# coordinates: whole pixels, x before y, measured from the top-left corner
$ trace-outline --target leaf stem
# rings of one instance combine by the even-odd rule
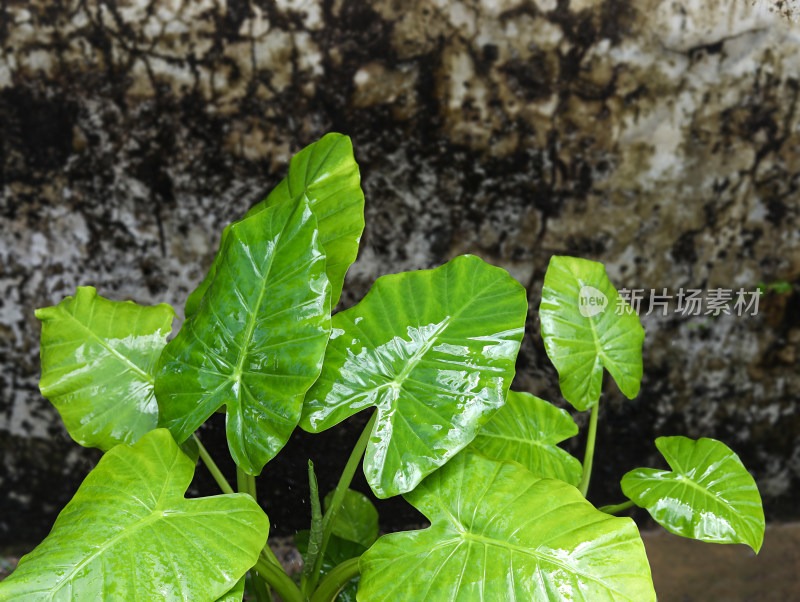
[[[591,477],[596,436],[599,408],[599,400],[591,409],[589,429],[587,439],[583,467],[582,477],[578,488],[583,496],[586,497],[588,490]]]
[[[272,550],[271,549],[268,540],[261,552],[260,557],[266,561],[282,569],[282,566]]]
[[[254,476],[247,474],[244,470],[237,466],[237,487],[239,492],[249,494],[257,502],[256,482]]]
[[[308,462],[308,474],[310,491],[311,511],[311,526],[309,539],[306,556],[306,561],[304,566],[300,584],[300,588],[302,593],[307,596],[310,592],[309,584],[320,548],[323,533],[322,530],[322,514],[319,496],[318,485],[313,467],[313,463],[310,459]]]
[[[314,591],[319,580],[321,565],[332,531],[334,520],[340,508],[366,447],[377,417],[377,411],[375,411],[367,423],[350,455],[322,521],[322,542],[308,583],[309,591]]]
[[[275,591],[284,602],[304,602],[306,599],[288,575],[281,568],[270,563],[259,557],[254,567],[253,567]]]
[[[360,556],[345,561],[331,570],[321,582],[319,586],[310,598],[310,602],[334,602],[338,594],[345,585],[352,579],[360,574],[359,565]]]
[[[248,494],[257,502],[256,485],[256,481],[254,476],[247,474],[244,470],[237,466],[237,488],[239,492]],[[266,561],[282,570],[282,566],[272,551],[267,541],[259,556]]]
[[[251,572],[252,585],[256,598],[257,602],[273,602],[273,598],[267,584],[267,580],[259,573],[254,568]]]
[[[198,448],[200,457],[205,465],[220,488],[225,494],[233,494],[234,491],[219,469],[210,455],[200,441],[200,440],[194,432],[192,436]]]
[[[623,511],[635,506],[634,502],[630,500],[619,504],[602,506],[597,509],[601,511],[608,514],[616,514]]]
[[[237,491],[241,493],[249,493],[247,487],[246,473],[237,465],[236,471],[237,481]]]

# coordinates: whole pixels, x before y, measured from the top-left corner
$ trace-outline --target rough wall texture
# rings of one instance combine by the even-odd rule
[[[81,1],[7,0],[0,5],[0,358],[0,542],[33,541],[42,536],[98,455],[71,444],[55,411],[37,392],[39,327],[32,308],[56,303],[79,285],[94,284],[105,297],[181,306],[210,263],[222,227],[264,196],[282,176],[292,153],[331,129],[352,135],[367,197],[367,225],[359,259],[350,272],[341,305],[353,305],[381,273],[434,266],[459,253],[472,252],[506,268],[530,289],[530,326],[518,365],[518,386],[560,403],[556,375],[543,352],[536,310],[544,271],[552,254],[571,254],[604,261],[614,284],[631,289],[754,289],[757,282],[787,281],[794,288],[762,297],[758,317],[645,315],[645,379],[639,399],[628,403],[609,383],[602,406],[595,501],[618,502],[618,476],[643,461],[658,463],[652,437],[665,434],[720,437],[737,450],[759,480],[770,517],[798,517],[795,501],[800,489],[800,107],[800,28],[756,3],[632,0],[360,0],[155,0]],[[353,443],[353,428],[341,434],[295,437],[285,454],[295,465],[279,460],[268,466],[267,509],[284,530],[307,520],[287,496],[303,492],[303,459],[308,453],[324,466],[323,490],[341,464],[324,457]],[[397,502],[386,505],[387,527],[415,519]],[[218,425],[205,435],[223,452]],[[284,481],[292,491],[273,493]]]

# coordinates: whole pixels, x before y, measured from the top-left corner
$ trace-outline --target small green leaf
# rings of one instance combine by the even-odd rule
[[[636,315],[611,284],[601,263],[565,256],[552,256],[545,277],[540,310],[541,329],[546,351],[558,372],[562,394],[575,408],[582,411],[590,408],[599,401],[604,367],[610,372],[623,394],[632,399],[638,394],[643,371],[641,353],[645,333]]]
[[[194,465],[178,448],[167,430],[157,429],[145,435],[134,446],[120,445],[107,452],[86,478],[73,498],[62,511],[48,537],[30,553],[22,558],[15,572],[0,584],[0,599],[33,601],[44,600],[215,600],[230,590],[256,561],[268,535],[269,523],[265,514],[247,494],[236,494],[186,500],[183,496],[192,479]]]
[[[280,203],[307,200],[318,221],[319,239],[326,256],[326,272],[331,283],[331,307],[335,307],[339,300],[346,272],[356,258],[361,235],[364,228],[364,196],[360,186],[359,168],[354,159],[350,138],[333,132],[298,152],[291,160],[288,176],[271,192],[267,198],[250,209],[244,218],[252,216]],[[188,318],[199,309],[202,297],[213,281],[222,258],[218,253],[203,283],[188,297],[185,308],[185,314]],[[219,248],[224,248],[230,225],[223,232]]]
[[[629,600],[639,602],[655,601],[650,569],[638,530],[631,519],[613,517],[595,509],[575,488],[557,479],[539,479],[517,463],[493,461],[466,449],[404,497],[431,520],[431,528],[382,536],[360,559],[359,599],[374,601],[414,600],[420,602],[495,600],[563,600],[568,601]]]
[[[410,272],[380,277],[359,305],[333,316],[333,330],[320,377],[306,395],[300,427],[311,432],[322,432],[362,409],[377,406],[377,418],[364,458],[364,473],[375,495],[384,498],[413,489],[426,475],[439,468],[474,438],[478,430],[504,402],[511,380],[527,313],[526,290],[502,269],[488,265],[476,256],[461,256],[434,270]]]
[[[183,442],[216,410],[225,404],[227,416],[226,432],[231,454],[236,464],[249,474],[259,474],[265,464],[284,446],[300,418],[303,395],[318,376],[330,331],[330,294],[314,216],[305,200],[296,206],[282,203],[234,224],[220,253],[224,260],[198,311],[186,321],[178,335],[166,346],[158,363],[156,386],[162,425],[170,429],[177,442]]]
[[[534,475],[545,478],[556,478],[577,486],[582,476],[582,464],[575,458],[556,444],[577,434],[579,429],[568,413],[543,400],[528,393],[509,391],[506,403],[479,432],[471,446],[491,458],[498,460],[510,460],[518,462],[530,470]]]
[[[42,321],[41,350],[42,377],[40,383],[41,394],[49,399],[58,410],[71,437],[79,444],[107,451],[120,443],[132,443],[157,426],[158,408],[154,393],[153,369],[170,333],[174,310],[166,304],[144,307],[130,301],[116,302],[102,298],[93,287],[78,287],[75,297],[67,297],[56,306],[36,310],[36,316]]]
[[[371,501],[364,495],[349,488],[345,493],[343,502],[332,524],[332,533],[340,538],[358,543],[365,547],[369,547],[375,540],[378,534],[378,513]],[[334,493],[332,490],[326,495],[324,503],[327,510]]]
[[[656,521],[669,531],[677,535],[717,543],[746,543],[757,553],[763,542],[765,520],[761,499],[755,482],[735,453],[722,442],[707,438],[696,440],[677,436],[656,438],[656,445],[671,467],[673,472],[646,468],[637,468],[624,475],[621,484],[624,494],[639,506],[646,509]]]

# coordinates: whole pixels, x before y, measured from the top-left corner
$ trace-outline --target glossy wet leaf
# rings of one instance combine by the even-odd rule
[[[639,532],[631,519],[614,517],[596,510],[574,487],[556,479],[540,479],[516,463],[492,460],[466,449],[404,497],[431,520],[431,528],[382,536],[360,559],[359,600],[376,601],[414,600],[419,602],[525,600],[613,601],[620,600],[643,602],[655,600],[649,566]]]
[[[575,408],[582,411],[591,408],[599,399],[604,368],[608,370],[623,394],[632,399],[638,394],[642,376],[641,349],[645,334],[637,316],[620,296],[607,277],[604,266],[600,263],[572,257],[552,256],[545,276],[540,311],[541,328],[546,351],[557,370],[562,394]]]
[[[304,403],[301,427],[313,433],[327,429],[362,409],[376,405],[378,414],[364,459],[364,474],[377,497],[387,497],[408,491],[470,442],[480,428],[503,403],[514,373],[514,365],[526,319],[527,303],[525,291],[505,270],[491,266],[475,256],[461,256],[434,270],[401,273],[380,278],[357,306],[334,315],[332,332],[320,378],[309,391]]]
[[[471,446],[490,458],[519,462],[537,476],[560,479],[576,486],[581,479],[582,465],[576,458],[557,446],[558,443],[577,434],[578,428],[569,413],[529,393],[509,391],[506,403],[479,432]]]
[[[755,482],[735,453],[722,442],[707,438],[695,440],[684,437],[659,437],[655,443],[673,471],[639,468],[625,474],[621,483],[623,492],[639,506],[645,508],[658,523],[674,534],[710,542],[723,543],[745,543],[758,553],[763,541],[765,521],[761,499]]]
[[[156,384],[162,426],[169,428],[176,440],[183,443],[217,408],[226,405],[226,434],[232,456],[237,465],[250,474],[258,474],[266,463],[283,447],[294,429],[300,416],[303,395],[319,373],[330,330],[329,286],[316,230],[316,219],[304,200],[298,205],[280,204],[234,224],[220,253],[223,259],[216,277],[197,312],[185,322],[180,332],[165,348],[159,361]]]
[[[367,548],[359,543],[331,535],[322,563],[320,571],[322,579],[333,569],[344,561],[357,557],[364,553]],[[336,599],[337,602],[355,602],[357,589],[360,576],[356,576],[348,582],[346,586],[342,589]],[[296,533],[294,540],[298,551],[305,560],[307,553],[310,533],[307,529]]]
[[[359,543],[366,548],[374,542],[378,534],[378,513],[371,501],[364,495],[349,488],[345,493],[345,497],[332,525],[332,533],[340,538]],[[325,498],[324,503],[326,510],[335,492],[331,491]]]
[[[288,174],[265,200],[252,207],[245,217],[249,217],[277,204],[307,200],[318,221],[319,239],[326,256],[326,272],[331,283],[332,308],[338,303],[345,275],[356,257],[360,240],[364,227],[364,196],[360,186],[359,168],[354,159],[351,138],[335,133],[329,133],[318,141],[304,148],[292,158]],[[201,299],[215,277],[221,258],[218,253],[203,283],[187,298],[185,310],[187,318],[199,309]],[[220,248],[224,247],[230,226],[223,231]]]
[[[78,287],[75,297],[67,297],[58,305],[36,310],[36,315],[42,322],[41,347],[42,375],[40,385],[42,395],[49,399],[58,410],[71,437],[81,445],[108,450],[120,443],[132,443],[157,426],[158,408],[154,393],[153,369],[170,333],[174,311],[169,305],[141,306],[130,301],[118,302],[100,297],[93,287]]]
[[[51,532],[43,542],[22,559],[13,574],[0,584],[0,599],[33,601],[42,600],[215,600],[230,590],[255,562],[267,538],[269,525],[266,515],[245,493],[186,500],[183,496],[192,479],[194,465],[178,448],[167,430],[157,429],[145,435],[134,446],[120,445],[106,453],[80,486],[76,494],[59,515]]]

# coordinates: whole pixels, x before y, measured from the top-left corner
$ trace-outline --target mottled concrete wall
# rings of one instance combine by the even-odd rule
[[[646,316],[645,382],[638,400],[627,403],[610,384],[603,405],[596,501],[617,502],[614,481],[641,460],[656,462],[652,437],[662,434],[719,437],[736,449],[760,481],[770,517],[798,517],[795,500],[800,490],[800,231],[798,225],[800,173],[800,26],[748,1],[500,0],[294,0],[4,1],[0,23],[0,229],[0,352],[4,365],[0,380],[0,540],[40,537],[97,456],[70,443],[56,413],[37,391],[39,327],[32,308],[55,303],[81,285],[93,283],[104,296],[147,304],[165,301],[179,308],[210,262],[222,227],[260,199],[281,179],[291,153],[330,130],[352,135],[367,197],[367,226],[360,255],[346,283],[343,306],[354,304],[381,273],[429,267],[468,251],[509,269],[530,290],[530,326],[518,367],[518,386],[558,402],[557,377],[543,354],[536,311],[546,263],[552,254],[569,253],[603,261],[618,288],[753,289],[757,282],[788,281],[794,290],[764,297],[757,317]],[[295,438],[288,457],[325,452],[353,434]],[[302,490],[302,464],[273,463],[266,469],[275,483],[290,477],[294,494]],[[292,527],[306,516],[281,509],[285,496],[265,491],[270,517]],[[409,520],[398,504],[389,508],[389,522]],[[218,428],[207,436],[221,444]]]

